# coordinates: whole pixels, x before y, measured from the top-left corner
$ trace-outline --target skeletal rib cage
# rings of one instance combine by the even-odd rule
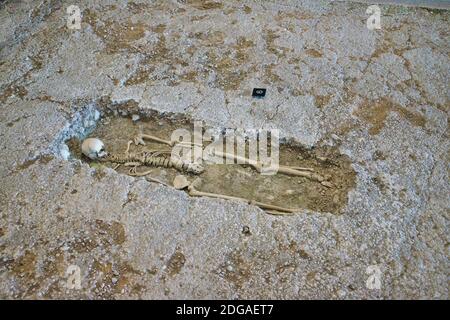
[[[144,151],[139,153],[128,153],[121,155],[110,155],[102,160],[116,163],[120,164],[135,163],[142,165],[156,167],[173,168],[180,171],[196,174],[203,172],[203,168],[201,165],[183,160],[173,156],[168,156],[165,154],[161,154],[161,152],[148,152]]]

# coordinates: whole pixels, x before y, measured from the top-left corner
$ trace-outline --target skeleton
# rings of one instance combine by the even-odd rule
[[[130,146],[134,141],[134,145],[145,145],[144,139],[167,145],[173,147],[175,144],[182,147],[190,147],[197,144],[189,142],[175,142],[162,139],[151,135],[143,134],[139,134],[133,141],[129,141],[126,150],[124,154],[110,155],[104,155],[101,157],[97,157],[98,160],[116,163],[119,165],[132,166],[128,173],[132,176],[136,176],[140,177],[148,175],[153,171],[137,172],[137,167],[142,166],[173,168],[179,171],[199,175],[205,170],[200,164],[180,159],[172,155],[170,150],[149,150],[136,153],[129,152]],[[283,207],[239,197],[200,191],[198,189],[201,184],[201,179],[197,178],[191,184],[184,175],[178,175],[175,179],[173,185],[177,190],[187,189],[189,195],[196,197],[203,197],[202,196],[221,199],[242,201],[259,207],[268,213],[276,215],[283,215],[298,212],[299,209]],[[314,172],[314,169],[310,168],[280,165],[277,172],[283,174],[304,177],[320,183],[326,187],[331,187],[334,185],[322,176]],[[212,155],[231,159],[252,167],[260,173],[262,170],[262,163],[248,158],[222,152],[215,150]],[[167,184],[155,178],[146,177],[151,181],[165,185]],[[104,148],[102,144],[102,150],[104,153]]]
[[[189,196],[194,196],[201,197],[203,196],[228,200],[233,200],[246,202],[246,203],[257,206],[271,214],[278,215],[283,215],[289,213],[294,213],[299,211],[299,209],[286,208],[279,206],[269,204],[251,200],[244,198],[231,196],[220,194],[198,191],[197,189],[201,184],[201,179],[197,177],[192,183],[187,186]]]
[[[181,146],[198,146],[203,147],[203,145],[195,143],[190,142],[186,142],[170,141],[159,138],[158,137],[146,134],[138,134],[134,139],[135,146],[136,145],[146,145],[144,139],[150,140],[158,143],[165,144],[172,147],[176,145]]]
[[[316,174],[312,168],[308,168],[292,166],[286,166],[280,165],[277,172],[288,175],[304,177],[314,181],[320,182],[323,186],[330,187],[333,185],[329,182],[325,181],[326,180],[322,175]],[[165,140],[152,135],[144,134],[138,134],[133,141],[137,145],[145,145],[144,139],[150,140],[156,142],[168,145],[173,147],[176,143],[179,146],[184,146],[188,147],[193,145],[203,147],[203,145],[201,145],[189,142],[178,142]],[[247,158],[214,150],[214,156],[223,157],[237,161],[251,166],[259,172],[263,171],[262,170],[262,165],[260,162]]]
[[[310,168],[294,167],[280,165],[278,168],[278,172],[284,174],[288,175],[305,177],[318,182],[324,182],[325,178],[313,172],[313,169]],[[216,156],[223,157],[241,162],[249,165],[256,169],[260,173],[262,170],[262,165],[260,162],[243,157],[214,150],[214,155]]]
[[[199,174],[203,172],[204,168],[200,164],[191,162],[185,161],[173,156],[167,156],[165,152],[153,151],[144,151],[139,153],[135,153],[125,152],[125,154],[110,155],[101,159],[103,161],[111,162],[119,164],[123,164],[127,166],[147,166],[156,167],[173,168],[179,171],[191,173],[195,174]]]

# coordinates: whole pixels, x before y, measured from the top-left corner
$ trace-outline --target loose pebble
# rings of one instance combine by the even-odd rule
[[[327,181],[322,181],[321,184],[326,187],[330,188],[334,186],[333,185],[331,182]]]

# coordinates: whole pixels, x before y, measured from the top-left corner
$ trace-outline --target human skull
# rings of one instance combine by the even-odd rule
[[[93,160],[101,158],[107,156],[107,152],[105,150],[104,143],[100,140],[96,138],[88,138],[83,141],[81,148],[83,154],[87,157]]]

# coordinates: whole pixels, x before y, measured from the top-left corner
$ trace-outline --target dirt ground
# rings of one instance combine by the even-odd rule
[[[381,5],[381,29],[367,29],[367,3],[305,0],[269,1],[172,0],[168,1],[77,1],[82,16],[79,30],[67,27],[69,1],[56,0],[0,2],[0,299],[54,299],[58,298],[113,299],[388,299],[448,299],[449,188],[449,10]],[[170,168],[151,168],[151,175],[168,185],[158,184],[145,177],[131,177],[127,167],[85,159],[80,153],[80,142],[87,137],[101,137],[110,153],[123,153],[129,140],[138,133],[147,132],[168,139],[174,128],[191,128],[194,120],[218,131],[226,129],[279,129],[282,140],[280,164],[310,168],[326,178],[328,185],[302,177],[260,175],[247,165],[206,166],[201,191],[227,194],[299,209],[294,214],[275,216],[247,202],[191,196],[170,186],[178,171]],[[252,98],[252,88],[267,88],[265,99]],[[150,143],[145,148],[161,147]]]

